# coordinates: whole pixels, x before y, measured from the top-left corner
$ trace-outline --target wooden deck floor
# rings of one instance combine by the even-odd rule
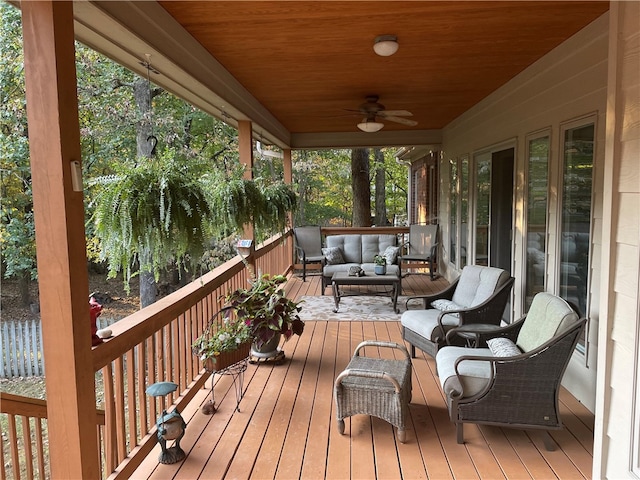
[[[280,365],[249,365],[244,378],[245,393],[237,413],[232,378],[215,376],[215,397],[219,409],[214,416],[205,415],[198,408],[210,398],[210,381],[183,415],[188,425],[181,444],[187,453],[185,461],[174,465],[161,465],[157,463],[158,449],[152,452],[132,478],[183,479],[272,479],[417,479],[421,478],[442,479],[510,479],[591,478],[594,416],[566,391],[561,394],[561,412],[566,429],[551,434],[559,447],[553,452],[546,451],[539,433],[485,426],[465,425],[465,445],[456,444],[454,425],[449,420],[443,396],[436,376],[433,358],[420,354],[413,362],[413,390],[406,444],[397,443],[393,427],[381,420],[360,415],[346,419],[345,435],[338,434],[334,411],[333,380],[347,364],[355,347],[361,340],[374,338],[402,343],[399,322],[330,322],[307,322],[304,334],[285,343],[286,360]],[[447,283],[441,280],[432,282],[425,275],[411,275],[403,280],[404,295],[437,290]],[[286,287],[291,296],[320,294],[319,277],[313,275],[304,284],[296,277]]]

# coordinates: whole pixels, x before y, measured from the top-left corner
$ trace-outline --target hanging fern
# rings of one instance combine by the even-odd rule
[[[211,213],[206,190],[201,178],[206,165],[198,161],[180,162],[170,151],[158,159],[141,159],[138,166],[123,164],[118,167],[116,174],[95,179],[91,184],[97,191],[93,201],[95,209],[92,219],[95,225],[95,231],[100,243],[101,257],[108,261],[110,277],[121,271],[125,272],[125,281],[127,285],[132,276],[140,270],[152,271],[158,279],[161,269],[172,263],[187,266],[202,255],[207,237],[206,232]]]
[[[205,244],[212,233],[222,237],[241,232],[245,224],[255,224],[257,231],[273,233],[286,230],[289,212],[294,211],[298,200],[290,186],[280,183],[261,188],[260,180],[232,179],[223,178],[221,174],[209,171],[209,166],[198,159],[183,160],[175,157],[170,150],[157,160],[141,159],[139,165],[121,164],[113,175],[96,178],[90,183],[95,190],[93,220],[102,258],[108,261],[109,273],[112,277],[123,271],[127,286],[131,277],[141,271],[151,271],[158,278],[161,270],[173,262],[190,268],[202,256]]]

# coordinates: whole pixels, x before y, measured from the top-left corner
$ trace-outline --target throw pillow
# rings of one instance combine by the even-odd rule
[[[439,299],[431,302],[431,306],[436,309],[441,311],[462,310],[466,307],[461,306],[450,300],[444,299]]]
[[[391,265],[396,263],[397,258],[400,247],[388,246],[383,253],[379,254],[384,257],[385,257],[387,265]]]
[[[325,257],[326,262],[328,265],[341,264],[346,263],[341,250],[340,247],[330,247],[326,248],[322,248],[322,253]]]
[[[513,343],[510,339],[502,337],[498,337],[487,340],[487,344],[493,355],[497,357],[508,357],[518,355],[522,353],[522,352],[515,343]]]

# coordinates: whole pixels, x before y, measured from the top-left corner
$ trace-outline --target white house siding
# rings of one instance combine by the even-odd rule
[[[515,171],[513,267],[512,272],[515,277],[513,308],[516,318],[523,312],[523,287],[525,260],[524,222],[526,174],[525,164],[526,136],[530,133],[546,129],[550,130],[549,213],[548,229],[549,237],[548,254],[551,259],[559,258],[557,242],[559,208],[557,191],[561,189],[560,169],[562,160],[560,130],[563,124],[584,117],[592,116],[596,127],[596,146],[594,162],[594,198],[592,237],[592,265],[590,291],[590,343],[588,367],[583,355],[575,353],[565,376],[564,385],[591,410],[595,410],[597,336],[600,298],[603,183],[604,179],[605,119],[607,92],[607,67],[609,28],[609,17],[607,13],[566,41],[443,129],[443,155],[441,164],[442,198],[440,213],[443,245],[449,245],[448,179],[449,175],[449,160],[468,155],[472,159],[475,153],[497,145],[514,145],[516,158]],[[546,290],[555,292],[558,281],[555,265],[549,264]],[[446,276],[452,277],[456,272],[448,272]],[[471,70],[468,77],[474,77]],[[446,267],[447,259],[443,258]]]
[[[602,310],[599,332],[600,339],[598,380],[594,456],[594,478],[640,478],[640,375],[639,371],[640,317],[639,307],[640,245],[640,2],[612,2],[610,13],[610,41],[606,138],[604,212],[610,212],[603,221],[603,242],[607,255],[603,255],[601,300]]]

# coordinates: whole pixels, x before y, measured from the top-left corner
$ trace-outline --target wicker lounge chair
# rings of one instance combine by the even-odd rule
[[[475,266],[465,266],[460,277],[444,290],[434,295],[411,297],[407,300],[407,311],[403,313],[401,319],[403,339],[411,344],[411,356],[415,358],[415,346],[435,358],[439,349],[446,344],[446,332],[455,327],[471,324],[500,325],[514,280],[507,272],[499,268]],[[423,301],[423,310],[408,310],[410,300],[419,299]]]
[[[528,314],[517,322],[485,335],[483,340],[489,342],[489,348],[470,348],[447,345],[438,352],[436,360],[441,386],[445,394],[451,421],[456,424],[458,443],[463,443],[463,423],[485,424],[526,429],[541,429],[545,431],[544,440],[547,450],[555,450],[555,445],[547,431],[562,428],[558,403],[560,383],[577,342],[584,328],[586,319],[580,319],[574,308],[561,298],[543,291],[535,296]]]

